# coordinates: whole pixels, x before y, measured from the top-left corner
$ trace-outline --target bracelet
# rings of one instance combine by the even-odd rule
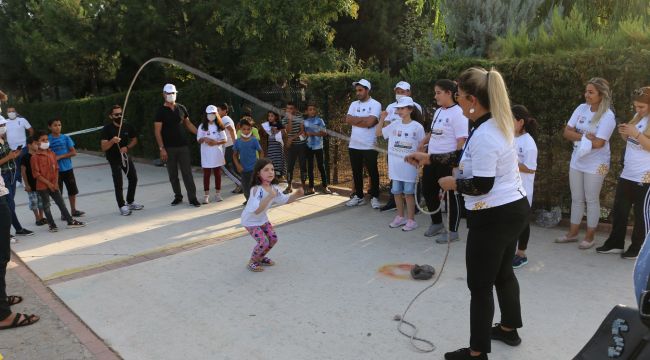
[[[163,146],[160,146],[159,149],[161,151],[165,149]]]

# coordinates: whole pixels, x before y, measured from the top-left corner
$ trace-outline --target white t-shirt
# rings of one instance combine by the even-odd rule
[[[401,120],[401,117],[397,114],[395,105],[396,106],[397,102],[393,102],[387,106],[385,111],[388,113],[387,117],[384,119],[385,123],[390,123],[397,120]],[[422,114],[422,107],[417,103],[415,103],[415,105]]]
[[[251,188],[249,198],[241,216],[241,225],[245,227],[260,226],[270,221],[269,220],[267,214],[270,207],[274,204],[286,204],[288,201],[290,196],[287,194],[283,194],[283,190],[276,185],[272,185],[277,193],[276,197],[272,200],[266,209],[258,214],[254,214],[263,199],[270,194],[264,190],[262,186],[255,186]]]
[[[26,130],[32,128],[31,124],[24,118],[18,117],[13,120],[9,119],[5,119],[7,120],[6,128],[7,126],[7,131],[6,135],[9,146],[12,150],[16,150],[18,146],[22,145],[24,148],[26,145]]]
[[[611,110],[607,110],[602,116],[596,128],[594,130],[591,124],[592,117],[595,113],[591,111],[590,105],[586,104],[581,104],[575,110],[567,124],[569,126],[575,128],[580,134],[593,133],[596,137],[606,141],[605,145],[599,149],[593,149],[587,154],[581,157],[577,156],[578,142],[574,142],[573,151],[570,164],[570,168],[590,174],[606,175],[608,173],[610,164],[610,148],[609,139],[616,126],[615,116]]]
[[[529,170],[537,170],[537,160],[538,150],[535,142],[531,135],[526,133],[515,138],[515,144],[519,163],[525,165]],[[525,190],[530,206],[532,204],[535,174],[525,173],[519,173],[522,180],[522,184]]]
[[[640,183],[650,183],[650,151],[644,149],[637,140],[628,136],[624,160],[624,166],[620,177],[632,181]],[[636,125],[637,130],[642,133],[647,129],[649,116],[647,116],[642,119]]]
[[[404,157],[412,153],[417,151],[418,144],[421,142],[425,135],[423,126],[419,123],[413,120],[406,125],[401,121],[394,121],[382,129],[382,134],[384,138],[388,140],[388,162],[389,178],[393,180],[416,183],[418,172],[416,167],[404,161]]]
[[[368,128],[352,126],[351,139],[349,145],[349,149],[368,150],[373,149],[376,139],[375,130],[375,126]],[[381,114],[381,104],[377,101],[371,98],[364,102],[359,101],[359,100],[352,102],[348,110],[347,115],[358,117],[374,116],[378,120]]]
[[[523,188],[518,166],[517,154],[515,149],[514,140],[511,144],[498,127],[494,119],[490,119],[478,127],[468,141],[459,164],[457,178],[462,179],[471,178],[475,176],[482,177],[495,177],[494,184],[491,190],[486,194],[475,196],[463,194],[465,201],[465,207],[469,210],[478,210],[495,207],[516,201],[526,196]]]
[[[225,164],[225,148],[223,144],[219,145],[211,146],[206,143],[200,143],[201,163],[202,168],[214,168],[222,166]],[[227,139],[226,131],[224,130],[219,131],[216,124],[208,124],[208,130],[203,130],[203,126],[199,125],[197,129],[197,140],[206,137],[218,141],[222,141]]]
[[[235,138],[233,139],[228,131],[226,130],[227,141],[225,145],[223,146],[228,147],[229,147],[233,145],[235,140],[237,139],[237,132],[236,127],[233,120],[228,116],[225,116],[221,118],[225,128],[231,127],[232,128],[235,135]]]
[[[469,124],[469,120],[463,115],[461,107],[456,104],[448,108],[439,108],[435,111],[431,127],[431,136],[428,145],[428,154],[441,154],[453,152],[457,150],[457,142],[459,138],[468,138]]]

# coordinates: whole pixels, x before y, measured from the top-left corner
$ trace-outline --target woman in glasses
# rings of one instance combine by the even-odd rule
[[[636,113],[629,123],[623,123],[618,126],[618,132],[626,142],[626,147],[624,159],[624,166],[617,185],[613,211],[613,221],[611,233],[603,246],[596,248],[598,253],[620,254],[625,259],[636,259],[646,236],[650,229],[650,128],[648,124],[650,109],[650,87],[644,87],[635,91],[633,95],[633,103]],[[634,226],[631,238],[632,242],[627,251],[623,252],[629,213],[634,205]]]
[[[465,116],[471,120],[472,128],[461,155],[456,178],[450,175],[439,180],[440,187],[445,191],[453,190],[463,195],[467,212],[467,222],[468,230],[466,252],[467,284],[471,294],[470,315],[470,347],[444,354],[446,360],[479,360],[488,359],[487,353],[491,352],[491,340],[499,340],[511,346],[519,345],[521,341],[516,329],[522,326],[519,292],[519,285],[512,266],[518,237],[524,230],[530,208],[519,175],[517,156],[514,144],[514,119],[504,81],[499,71],[471,68],[462,73],[458,80],[457,101]],[[422,165],[441,161],[438,154],[414,153],[405,159],[413,164]],[[501,314],[501,322],[493,327],[494,305],[493,288],[496,288]]]
[[[594,244],[594,238],[600,215],[600,193],[603,182],[609,170],[610,164],[610,150],[609,139],[616,125],[614,114],[610,109],[612,97],[608,82],[601,78],[593,78],[587,82],[584,95],[586,102],[578,106],[573,113],[564,130],[563,137],[574,143],[570,164],[569,178],[572,202],[571,207],[570,229],[568,233],[556,239],[555,243],[564,243],[577,242],[579,229],[584,213],[586,202],[587,230],[585,237],[579,244],[580,249],[590,249]]]

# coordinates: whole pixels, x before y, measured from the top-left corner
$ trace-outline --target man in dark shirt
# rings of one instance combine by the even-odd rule
[[[136,169],[132,160],[128,154],[129,150],[136,146],[138,141],[136,131],[130,124],[122,122],[122,109],[120,105],[114,105],[109,112],[110,123],[103,127],[101,141],[101,148],[105,153],[107,159],[110,164],[114,186],[116,199],[121,215],[126,216],[131,214],[132,210],[141,210],[144,206],[134,202],[135,193],[138,179]],[[122,171],[126,174],[128,183],[126,204],[123,195],[123,186]],[[119,129],[122,124],[121,132]]]
[[[176,103],[176,96],[177,92],[175,86],[171,84],[166,84],[163,89],[164,105],[158,109],[154,122],[155,137],[160,151],[160,157],[162,161],[167,162],[167,169],[169,177],[174,193],[174,199],[170,205],[175,206],[182,202],[182,196],[178,174],[178,169],[180,168],[190,205],[197,207],[201,206],[196,197],[196,188],[191,170],[191,163],[190,154],[185,133],[181,130],[184,125],[191,133],[196,134],[197,129],[190,121],[188,113],[184,106]]]

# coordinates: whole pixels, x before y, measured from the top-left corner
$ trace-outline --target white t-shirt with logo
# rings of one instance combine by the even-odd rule
[[[211,146],[206,143],[200,143],[201,161],[201,166],[206,169],[219,167],[225,165],[225,149],[224,144]],[[199,125],[197,129],[197,141],[202,138],[206,137],[218,141],[222,141],[227,139],[226,130],[218,130],[216,124],[208,124],[208,130],[204,130],[202,125]]]
[[[614,113],[609,109],[604,113],[595,129],[592,126],[591,121],[595,112],[592,112],[589,104],[581,104],[575,110],[567,124],[569,126],[575,128],[580,134],[593,133],[596,137],[606,141],[605,145],[601,148],[592,150],[587,154],[581,157],[577,157],[578,142],[574,142],[573,151],[570,164],[570,168],[590,174],[606,175],[609,170],[611,157],[609,139],[616,126]]]
[[[232,127],[235,138],[233,139],[228,131],[226,130],[227,141],[225,145],[223,146],[228,147],[229,147],[233,145],[235,140],[237,139],[237,130],[233,120],[228,116],[225,116],[221,118],[225,128]]]
[[[535,142],[531,135],[526,133],[515,138],[515,144],[519,163],[525,165],[528,169],[536,171],[537,167],[537,160],[538,150]],[[535,174],[533,173],[519,173],[522,180],[522,184],[526,193],[530,206],[532,204]]]
[[[254,214],[258,208],[262,200],[270,194],[264,190],[262,186],[255,186],[251,188],[249,198],[241,216],[241,225],[245,227],[260,226],[268,222],[269,221],[267,214],[269,208],[274,204],[286,204],[288,201],[290,196],[286,194],[283,194],[283,190],[276,185],[272,185],[277,193],[276,197],[269,203],[268,207],[258,214]]]
[[[639,183],[650,183],[650,152],[642,147],[638,141],[632,137],[628,137],[627,142],[624,160],[624,166],[620,177],[632,181]],[[645,131],[648,125],[648,115],[638,122],[635,126],[638,131],[642,133]]]
[[[6,125],[7,131],[6,135],[9,146],[12,150],[16,150],[18,146],[22,145],[24,148],[26,145],[26,130],[32,128],[31,124],[24,118],[18,116],[15,120],[7,119],[7,123]]]
[[[397,102],[393,102],[387,106],[385,111],[389,114],[387,116],[384,120],[385,123],[390,123],[397,120],[401,120],[401,117],[397,114],[396,109]],[[422,112],[422,108],[418,103],[414,103],[416,107],[420,112],[421,114]]]
[[[509,142],[497,125],[494,119],[489,119],[478,127],[468,141],[459,164],[457,178],[462,179],[477,177],[494,177],[494,184],[491,190],[486,194],[475,196],[463,194],[465,201],[465,207],[469,210],[478,210],[495,207],[516,201],[526,196],[518,168],[518,160],[514,142]]]
[[[428,154],[441,154],[453,152],[457,150],[457,142],[459,138],[468,138],[469,124],[469,120],[463,115],[462,110],[459,105],[454,105],[448,108],[439,108],[435,111],[431,127],[431,134],[428,146]]]
[[[418,144],[421,142],[425,135],[423,126],[419,123],[413,120],[406,125],[401,121],[394,121],[382,129],[382,134],[384,138],[388,140],[388,165],[389,179],[394,180],[415,183],[418,175],[418,169],[414,166],[404,161],[404,157],[412,153],[417,151]]]
[[[368,128],[360,127],[356,126],[352,126],[351,139],[349,145],[349,149],[368,150],[373,149],[376,141],[375,126]],[[363,103],[359,100],[352,102],[348,110],[347,115],[358,117],[362,117],[373,116],[379,119],[381,112],[381,104],[377,101],[371,98]]]

